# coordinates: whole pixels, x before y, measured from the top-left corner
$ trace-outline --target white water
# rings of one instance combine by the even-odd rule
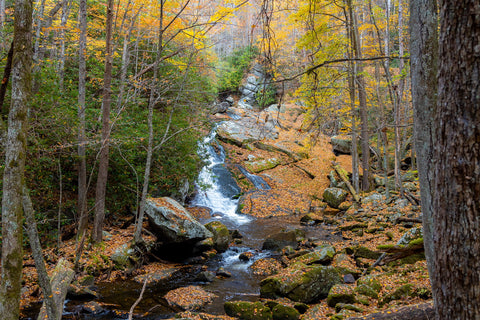
[[[231,198],[241,191],[236,184],[224,164],[225,160],[225,152],[223,148],[217,144],[218,153],[212,145],[215,141],[216,133],[216,127],[210,134],[204,138],[202,142],[199,146],[199,153],[205,157],[207,164],[200,172],[196,185],[199,190],[193,201],[193,205],[208,207],[213,211],[213,215],[220,219],[225,218],[235,225],[241,225],[250,222],[252,219],[248,216],[236,213],[238,203],[238,199]]]

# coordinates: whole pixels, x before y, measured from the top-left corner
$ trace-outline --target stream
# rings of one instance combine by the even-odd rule
[[[215,128],[203,141],[198,148],[206,160],[206,165],[200,172],[197,182],[198,193],[189,205],[209,208],[212,213],[211,218],[199,221],[204,224],[214,220],[218,220],[225,224],[229,230],[238,230],[243,237],[241,244],[232,246],[225,252],[208,261],[206,265],[208,270],[215,271],[222,266],[232,277],[222,279],[216,278],[211,283],[199,282],[194,278],[201,271],[202,265],[187,265],[185,269],[173,278],[159,286],[152,286],[147,288],[142,300],[135,310],[136,314],[144,314],[148,311],[148,316],[143,316],[142,319],[164,319],[173,317],[179,310],[170,308],[163,297],[169,290],[190,285],[199,285],[218,296],[213,302],[203,307],[200,311],[212,314],[224,314],[223,306],[226,301],[235,300],[243,300],[254,301],[258,300],[260,292],[259,283],[263,277],[253,275],[249,268],[255,260],[275,255],[271,251],[261,251],[262,244],[268,235],[282,231],[286,228],[302,228],[310,238],[324,238],[327,232],[321,228],[308,227],[300,225],[298,216],[279,217],[264,219],[257,219],[253,217],[237,213],[238,199],[241,190],[225,165],[226,154],[224,149],[216,140],[216,133]],[[139,296],[142,285],[132,280],[117,281],[111,282],[98,283],[98,291],[100,298],[95,300],[103,304],[106,310],[102,315],[91,316],[81,311],[85,301],[66,301],[64,319],[126,319],[131,306]],[[248,178],[257,189],[267,190],[271,188],[262,177],[251,174],[239,165],[240,171]],[[239,259],[240,254],[247,251],[253,252],[253,257],[248,261],[243,261]]]

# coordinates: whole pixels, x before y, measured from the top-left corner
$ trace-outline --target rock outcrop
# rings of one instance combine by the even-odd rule
[[[209,231],[200,223],[191,216],[187,210],[176,201],[167,197],[160,198],[148,199],[145,208],[145,213],[149,222],[149,228],[157,237],[162,243],[193,243],[213,236],[213,234]]]

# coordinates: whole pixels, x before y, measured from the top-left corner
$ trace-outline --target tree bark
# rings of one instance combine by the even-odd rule
[[[22,233],[23,206],[22,201],[24,181],[24,174],[27,142],[26,138],[28,121],[27,114],[27,104],[31,86],[32,46],[32,9],[33,5],[31,0],[17,0],[15,4],[14,23],[14,49],[12,69],[12,100],[9,114],[5,153],[6,155],[3,185],[2,210],[2,242],[0,283],[0,313],[5,320],[18,319],[21,289],[22,264],[23,260]]]
[[[440,7],[439,65],[438,84],[438,96],[434,130],[436,139],[434,150],[433,209],[433,217],[434,227],[433,231],[434,267],[435,271],[432,277],[432,290],[438,319],[480,319],[480,203],[479,198],[480,188],[480,3],[476,0],[449,1],[440,0]]]
[[[3,113],[4,109],[3,106],[6,93],[11,73],[12,66],[13,56],[14,43],[12,41],[7,57],[7,59],[5,67],[4,72],[0,86],[0,113]]]
[[[430,276],[435,273],[433,262],[434,251],[433,246],[432,196],[433,162],[433,146],[434,142],[433,125],[434,112],[436,108],[437,90],[438,48],[437,0],[410,0],[410,30],[411,82],[414,113],[415,148],[417,156],[423,218],[423,227],[426,257]]]
[[[96,200],[95,209],[94,228],[92,234],[92,238],[94,242],[102,242],[102,234],[105,215],[105,199],[108,174],[109,153],[110,123],[111,93],[112,67],[112,40],[113,12],[114,0],[108,0],[107,11],[106,36],[106,49],[103,99],[102,106],[102,136],[96,189]]]
[[[75,262],[75,269],[78,270],[78,263],[83,250],[83,240],[88,220],[87,203],[87,180],[86,157],[86,122],[85,118],[86,104],[86,71],[87,17],[87,0],[79,0],[79,27],[80,31],[79,42],[79,73],[78,96],[78,117],[79,121],[78,136],[78,146],[77,150],[79,159],[78,160],[79,169],[78,172],[78,193],[77,210],[79,219],[77,237],[77,246]]]

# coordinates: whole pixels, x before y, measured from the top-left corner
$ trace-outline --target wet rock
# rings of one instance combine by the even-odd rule
[[[231,241],[231,237],[229,231],[225,225],[219,221],[213,221],[208,223],[204,226],[213,234],[213,238],[214,248],[219,252],[223,252],[227,250]]]
[[[213,236],[213,234],[209,231],[189,214],[187,210],[176,201],[170,198],[164,197],[162,198],[148,199],[145,208],[145,213],[149,221],[149,227],[153,233],[157,236],[157,238],[165,243],[193,243]]]
[[[317,301],[318,299],[326,297],[331,287],[337,284],[343,283],[339,272],[334,267],[316,265],[311,267],[301,263],[297,263],[280,272],[279,274],[269,277],[261,281],[260,285],[261,287],[260,291],[261,297],[273,299],[280,297],[287,297],[291,300],[306,303],[311,303]]]
[[[326,203],[331,207],[334,208],[338,208],[341,203],[344,202],[348,194],[345,190],[338,188],[326,188],[323,194],[323,198]]]
[[[299,262],[303,263],[307,265],[314,264],[322,264],[324,265],[330,263],[335,255],[336,252],[334,247],[330,245],[323,245],[325,246],[318,247],[312,252],[306,254],[294,259],[292,262],[295,263]]]
[[[234,301],[229,301],[224,304],[224,309],[227,315],[244,320],[272,320],[272,314],[271,310],[260,302]]]
[[[146,280],[149,286],[158,284],[165,281],[169,280],[175,276],[181,269],[181,267],[172,267],[149,273],[136,276],[134,279],[135,282],[143,284]]]
[[[297,233],[294,231],[290,231],[286,232],[280,232],[275,234],[269,235],[262,245],[262,250],[270,250],[275,251],[280,250],[285,247],[290,246],[294,248],[298,248],[298,242]]]
[[[327,303],[330,307],[334,307],[339,303],[343,303],[347,304],[354,303],[355,301],[355,294],[353,290],[353,287],[348,285],[342,284],[337,284],[332,287],[329,292],[327,298]]]
[[[224,269],[225,268],[221,267],[216,271],[216,275],[220,277],[227,278],[233,277],[232,276],[232,274]]]
[[[300,319],[300,313],[298,310],[293,307],[287,306],[281,304],[277,304],[272,310],[272,312],[273,320],[295,320]]]
[[[197,310],[207,304],[212,302],[214,297],[217,297],[212,293],[208,292],[198,286],[187,286],[169,291],[164,297],[170,306],[178,307],[184,310],[192,311]]]
[[[239,255],[239,260],[246,262],[252,259],[254,255],[254,253],[250,251],[246,251],[248,252],[244,252]]]
[[[67,299],[86,300],[91,300],[95,299],[99,297],[98,293],[93,290],[92,290],[90,286],[84,286],[78,284],[78,283],[76,284],[71,284],[68,288],[67,295]]]
[[[214,272],[210,271],[202,271],[196,276],[195,280],[201,282],[211,282],[216,278],[216,274]]]
[[[97,302],[93,301],[92,301],[85,303],[82,307],[82,311],[91,315],[98,316],[105,312],[105,310],[102,306],[102,305]]]

